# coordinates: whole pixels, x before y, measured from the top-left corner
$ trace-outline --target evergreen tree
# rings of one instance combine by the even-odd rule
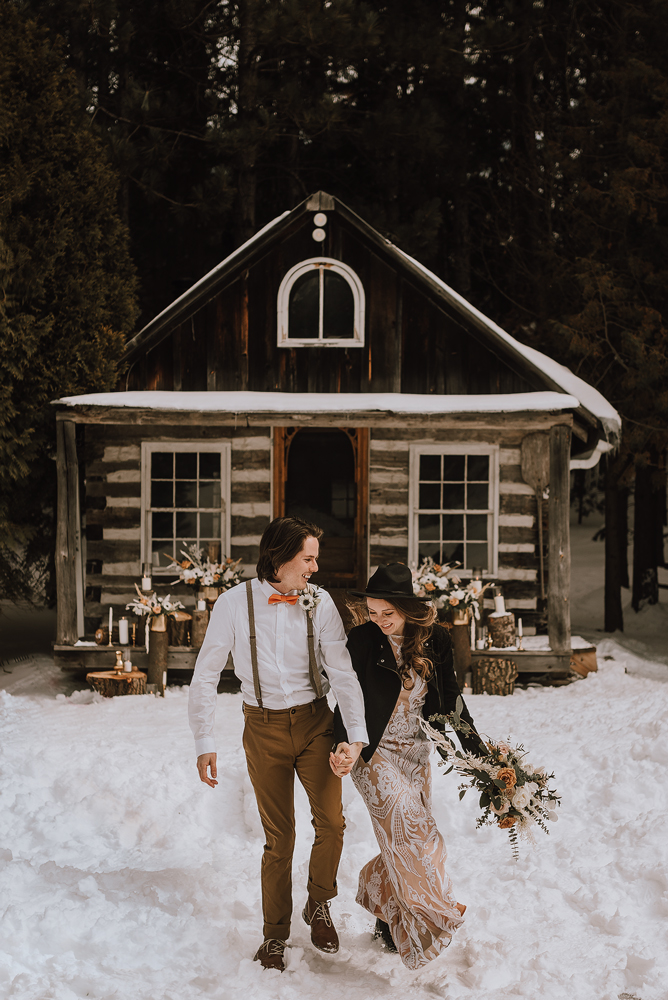
[[[117,181],[99,142],[93,134],[74,79],[47,34],[32,21],[22,17],[8,0],[0,0],[0,295],[0,585],[5,597],[28,596],[33,582],[30,567],[43,567],[53,547],[53,513],[55,497],[55,423],[50,401],[62,395],[114,388],[117,376],[116,360],[136,316],[134,270],[129,257],[127,234],[116,209]]]

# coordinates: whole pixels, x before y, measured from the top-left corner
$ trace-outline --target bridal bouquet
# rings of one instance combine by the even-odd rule
[[[548,785],[556,776],[546,773],[545,768],[524,762],[526,754],[522,746],[513,747],[508,742],[486,739],[479,744],[479,753],[475,754],[456,748],[448,738],[439,732],[425,720],[421,720],[422,728],[438,749],[442,758],[441,764],[451,764],[445,773],[454,770],[464,781],[459,787],[460,801],[470,788],[479,792],[479,804],[482,811],[476,822],[477,829],[487,824],[508,830],[514,858],[518,859],[518,837],[533,841],[532,828],[535,824],[548,834],[546,821],[556,821],[558,817],[553,807],[560,804],[560,795]],[[449,716],[433,715],[430,720],[443,722],[454,730],[476,736],[471,728],[460,716],[463,701],[458,697],[455,712]]]
[[[201,586],[217,586],[223,590],[227,590],[239,583],[243,572],[238,567],[242,560],[233,561],[230,557],[220,563],[212,562],[208,557],[204,560],[204,550],[199,548],[195,543],[187,546],[181,553],[184,558],[181,562],[174,561],[166,568],[178,572],[179,578],[174,583],[181,581],[197,589]]]
[[[430,557],[424,559],[418,568],[412,571],[413,579],[413,591],[417,597],[431,597],[434,605],[439,609],[449,606],[461,612],[470,608],[476,619],[480,620],[480,606],[485,590],[494,584],[488,582],[481,589],[472,581],[463,588],[459,578],[451,572],[462,564],[456,561],[441,565],[435,563]]]

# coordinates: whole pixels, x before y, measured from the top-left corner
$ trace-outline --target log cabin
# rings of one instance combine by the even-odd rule
[[[546,632],[543,663],[550,669],[562,668],[570,650],[569,469],[592,467],[620,438],[621,418],[600,393],[560,364],[516,340],[337,199],[320,190],[271,222],[166,308],[129,341],[118,364],[124,373],[119,391],[57,399],[58,531],[56,562],[58,589],[57,661],[63,666],[103,668],[99,650],[84,645],[112,607],[117,620],[131,599],[143,565],[151,564],[153,586],[192,605],[194,597],[165,567],[188,543],[242,561],[246,577],[254,572],[260,535],[271,518],[290,512],[317,522],[325,530],[317,582],[337,594],[362,585],[380,562],[459,561],[463,580],[477,567],[503,587],[507,607],[522,616],[527,631]],[[169,668],[193,668],[194,650],[172,649]],[[543,467],[545,482],[537,489],[530,468]]]

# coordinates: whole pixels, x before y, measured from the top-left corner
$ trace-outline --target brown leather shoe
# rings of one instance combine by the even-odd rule
[[[286,942],[278,939],[266,939],[256,953],[254,957],[254,961],[259,961],[263,969],[276,969],[282,972],[286,967],[284,953]]]
[[[311,928],[311,942],[319,950],[326,953],[336,953],[339,949],[339,939],[331,918],[328,902],[316,902],[309,895],[302,915],[304,920]]]

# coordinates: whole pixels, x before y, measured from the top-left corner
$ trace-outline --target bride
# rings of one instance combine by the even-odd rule
[[[406,967],[416,970],[436,957],[448,946],[455,930],[462,924],[465,906],[455,901],[446,868],[446,847],[431,812],[430,742],[421,729],[418,717],[454,712],[459,690],[453,668],[452,645],[448,631],[436,623],[436,611],[426,600],[414,596],[411,571],[404,564],[380,565],[363,592],[352,592],[355,597],[366,598],[367,622],[351,629],[347,644],[364,696],[369,742],[353,767],[344,747],[329,756],[331,767],[338,776],[350,774],[370,813],[380,852],[360,871],[357,901],[376,918],[375,936],[382,938],[389,950],[397,952]],[[347,735],[337,708],[334,720],[336,745],[347,742]],[[459,736],[463,748],[476,752],[479,743],[473,734]],[[473,721],[464,705],[460,716],[473,728]]]

